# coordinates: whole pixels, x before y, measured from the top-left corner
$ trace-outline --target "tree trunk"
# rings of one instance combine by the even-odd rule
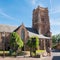
[[[31,52],[32,52],[30,47],[30,56],[32,56]]]

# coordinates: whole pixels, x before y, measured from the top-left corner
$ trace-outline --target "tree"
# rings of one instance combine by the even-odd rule
[[[16,32],[12,32],[10,38],[10,45],[12,50],[15,51],[19,49],[17,48],[21,49],[23,46],[23,42],[20,37]]]
[[[59,42],[60,44],[60,34],[56,34],[58,35],[53,35],[52,38],[52,45],[53,43],[52,47],[55,48],[56,47]]]
[[[60,43],[60,34],[58,34],[57,37],[57,42]]]
[[[58,35],[53,35],[52,38],[52,42],[55,43],[59,42],[60,40],[60,34],[56,34]]]
[[[36,50],[39,46],[39,41],[38,37],[33,37],[29,38],[29,39],[27,43],[28,47],[29,45],[30,51],[30,56],[32,56],[31,52],[32,53],[33,52],[36,56]]]
[[[57,37],[58,36],[54,35],[52,37],[52,43],[56,43],[57,39]]]

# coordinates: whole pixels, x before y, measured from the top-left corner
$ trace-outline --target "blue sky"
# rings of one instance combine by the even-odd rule
[[[22,24],[22,22],[23,22],[25,26],[31,27],[32,25],[32,13],[33,9],[37,7],[39,5],[42,7],[48,7],[49,11],[50,25],[52,34],[56,34],[60,33],[60,0],[0,0],[0,24],[4,24],[9,25],[18,26]]]

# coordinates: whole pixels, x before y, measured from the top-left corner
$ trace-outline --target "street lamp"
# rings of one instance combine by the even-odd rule
[[[2,41],[3,51],[3,55],[5,58],[5,32],[2,32]]]

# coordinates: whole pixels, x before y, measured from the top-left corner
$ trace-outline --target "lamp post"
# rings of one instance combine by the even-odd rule
[[[5,32],[2,32],[2,40],[3,52],[3,57],[5,57]]]

